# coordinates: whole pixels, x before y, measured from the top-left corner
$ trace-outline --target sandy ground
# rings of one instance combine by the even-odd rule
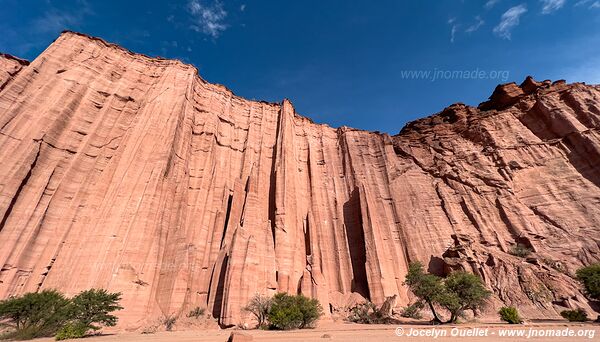
[[[544,323],[528,324],[517,326],[498,324],[464,324],[453,326],[434,327],[426,325],[403,324],[399,326],[393,325],[363,325],[344,323],[328,323],[315,329],[291,331],[266,331],[250,330],[242,332],[253,336],[253,341],[284,341],[309,342],[346,341],[369,342],[398,341],[461,341],[466,340],[471,342],[486,341],[593,341],[600,340],[600,325],[594,324]],[[129,333],[115,334],[86,338],[86,342],[133,341],[162,342],[171,341],[225,342],[233,330],[211,330],[189,331],[159,332],[152,334]],[[514,334],[522,330],[522,337],[508,336],[501,336],[501,334]],[[530,331],[545,336],[527,336]],[[465,336],[463,334],[479,334],[479,336]],[[416,334],[421,335],[429,334],[429,336],[406,336]],[[54,339],[39,339],[38,341],[52,341]],[[398,327],[402,328],[402,337],[396,334],[401,332]],[[463,336],[451,336],[452,334],[462,334]],[[585,336],[576,336],[580,334],[585,334]]]

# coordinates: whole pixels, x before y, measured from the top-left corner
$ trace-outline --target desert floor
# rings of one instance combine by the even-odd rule
[[[317,341],[321,342],[332,341],[348,341],[371,342],[394,341],[459,341],[466,340],[474,342],[481,341],[569,341],[591,341],[600,340],[600,324],[572,324],[560,322],[547,322],[545,323],[533,323],[517,326],[498,324],[464,324],[453,326],[434,327],[427,325],[407,324],[397,325],[364,325],[340,323],[329,323],[321,325],[315,329],[290,331],[269,331],[249,330],[240,332],[254,336],[252,341]],[[85,338],[86,342],[133,341],[163,342],[170,341],[219,341],[226,342],[233,329],[224,330],[209,330],[158,332],[153,334],[121,333]],[[512,331],[523,330],[523,337],[507,336],[500,336],[504,328]],[[539,334],[563,334],[560,336],[526,337],[530,330]],[[474,337],[458,336],[451,336],[452,332],[465,334],[477,332],[483,336]],[[419,337],[406,335],[415,332],[422,334],[438,334],[438,336],[423,336]],[[403,330],[403,335],[398,337],[395,330],[400,326]],[[53,339],[40,339],[39,341],[53,341]],[[564,336],[571,331],[574,336]],[[576,336],[583,333],[586,336]]]

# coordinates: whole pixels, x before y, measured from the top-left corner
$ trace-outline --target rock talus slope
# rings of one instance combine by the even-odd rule
[[[600,192],[600,87],[535,81],[499,86],[489,101],[476,108],[456,104],[431,117],[410,123],[396,136],[316,124],[296,114],[289,100],[278,104],[244,100],[222,86],[210,84],[199,77],[194,67],[175,61],[147,57],[81,34],[65,32],[30,64],[2,55],[0,62],[0,298],[46,288],[58,288],[71,295],[93,286],[123,292],[121,325],[134,329],[151,319],[204,307],[224,325],[238,324],[248,318],[241,309],[255,293],[299,292],[319,299],[328,313],[364,297],[379,304],[394,294],[402,306],[413,298],[402,284],[409,261],[419,260],[438,275],[462,268],[479,274],[494,292],[494,303],[518,305],[528,318],[556,317],[561,307],[590,307],[571,276],[576,268],[599,260]],[[517,243],[533,250],[525,259],[509,253]]]

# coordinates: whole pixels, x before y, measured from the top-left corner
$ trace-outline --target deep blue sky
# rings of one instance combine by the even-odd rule
[[[335,127],[342,125],[395,133],[408,121],[434,113],[455,102],[477,105],[489,96],[496,84],[513,81],[520,82],[529,74],[539,79],[562,79],[600,84],[600,0],[489,0],[335,1],[182,0],[178,1],[126,0],[36,0],[0,0],[0,51],[32,60],[66,28],[101,37],[137,52],[179,59],[197,66],[205,80],[226,85],[240,96],[269,101],[291,99],[299,113]],[[469,75],[452,79],[416,79],[406,72],[414,71],[477,71],[488,73],[499,72],[498,77],[473,78]]]

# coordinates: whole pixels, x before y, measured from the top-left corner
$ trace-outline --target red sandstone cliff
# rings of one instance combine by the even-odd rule
[[[490,101],[477,108],[456,104],[433,116],[410,123],[396,136],[316,124],[296,114],[289,100],[278,104],[243,100],[224,87],[204,82],[193,67],[177,61],[150,58],[84,35],[65,32],[31,64],[2,55],[0,61],[0,298],[44,288],[58,288],[70,294],[95,286],[123,292],[122,326],[139,327],[150,319],[203,306],[224,324],[236,324],[245,319],[240,309],[254,293],[298,292],[318,298],[326,308],[336,309],[359,295],[381,304],[386,296],[399,295],[399,305],[411,299],[402,283],[409,261],[422,260],[436,274],[462,268],[480,274],[494,293],[494,303],[517,304],[528,318],[557,317],[557,310],[570,306],[589,307],[572,276],[576,268],[599,260],[600,216],[600,86],[527,81],[520,86],[509,84],[497,88]],[[527,259],[508,253],[516,242],[534,249]]]

